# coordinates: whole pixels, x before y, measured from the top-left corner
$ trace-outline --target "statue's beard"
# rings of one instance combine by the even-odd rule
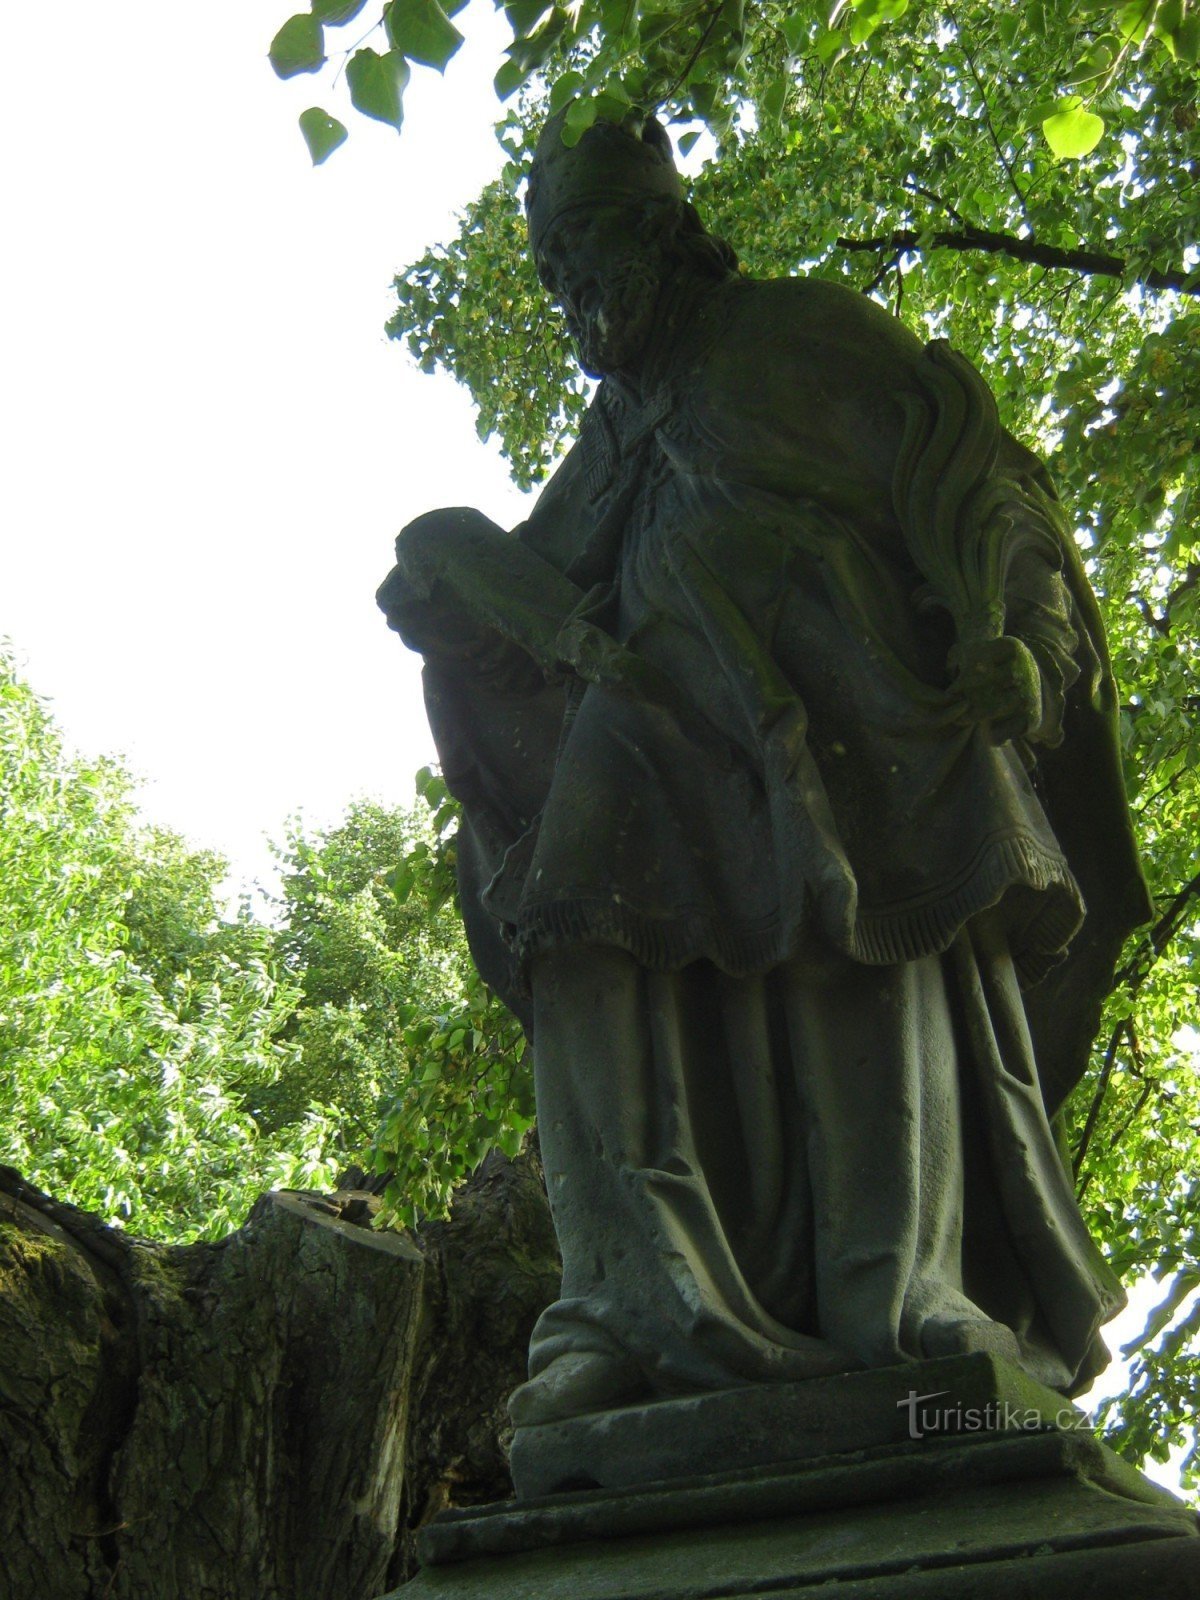
[[[589,376],[596,377],[636,366],[645,349],[653,327],[660,286],[657,264],[638,254],[610,270],[591,295],[584,294],[582,308],[568,310],[568,321],[582,367]]]

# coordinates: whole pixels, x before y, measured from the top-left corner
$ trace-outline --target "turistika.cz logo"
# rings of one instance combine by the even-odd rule
[[[939,1391],[923,1394],[910,1390],[907,1398],[897,1401],[897,1409],[908,1411],[908,1437],[915,1441],[934,1434],[956,1434],[982,1432],[1043,1431],[1051,1426],[1064,1431],[1087,1430],[1090,1425],[1086,1416],[1073,1406],[1064,1406],[1051,1418],[1042,1410],[999,1401],[989,1402],[981,1406],[966,1406],[959,1402],[938,1406],[930,1403],[948,1398],[950,1391]]]

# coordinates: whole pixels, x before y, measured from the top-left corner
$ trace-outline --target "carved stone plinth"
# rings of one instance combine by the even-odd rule
[[[644,1482],[634,1456],[621,1472],[615,1450],[592,1455],[591,1466],[625,1478],[620,1486],[573,1490],[466,1511],[444,1512],[417,1536],[423,1571],[391,1600],[714,1600],[719,1597],[831,1595],[843,1600],[1193,1600],[1200,1591],[1200,1544],[1196,1515],[1073,1424],[1063,1402],[997,1362],[972,1358],[776,1389],[775,1449],[796,1447],[793,1459],[739,1461],[733,1470],[700,1473],[729,1417],[718,1418],[720,1400],[747,1416],[742,1457],[770,1455],[768,1389],[712,1397],[691,1444],[691,1474]],[[630,1443],[640,1433],[643,1463],[663,1460],[669,1434],[678,1428],[691,1401],[651,1408],[663,1414],[657,1447],[646,1417],[623,1419]],[[947,1425],[909,1438],[907,1394],[927,1395],[947,1390],[920,1411],[931,1422],[940,1403]],[[795,1389],[810,1389],[813,1408],[806,1428]],[[622,1424],[607,1419],[607,1447]],[[837,1383],[843,1384],[844,1411],[835,1405]],[[982,1429],[973,1415],[982,1409],[990,1425]]]
[[[518,1497],[523,1500],[563,1491],[626,1487],[694,1476],[697,1470],[729,1472],[847,1454],[949,1434],[1001,1433],[1051,1427],[1066,1432],[1089,1429],[1085,1415],[1057,1393],[1032,1380],[1011,1363],[978,1353],[783,1384],[761,1384],[650,1404],[623,1407],[554,1424],[516,1429],[510,1464]]]

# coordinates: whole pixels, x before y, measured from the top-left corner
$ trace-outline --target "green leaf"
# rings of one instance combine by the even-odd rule
[[[576,94],[584,87],[584,79],[581,73],[574,71],[569,71],[562,74],[552,86],[549,99],[549,109],[552,114],[558,112]]]
[[[627,38],[631,22],[636,18],[636,7],[629,4],[629,0],[601,0],[598,8],[600,26],[603,33],[610,42]],[[647,12],[646,19],[651,18],[659,13]]]
[[[625,81],[618,75],[613,74],[606,78],[600,87],[601,97],[605,100],[614,103],[622,108],[622,115],[633,107],[634,101]]]
[[[1156,5],[1155,0],[1132,0],[1118,9],[1114,18],[1114,25],[1121,38],[1127,42],[1135,44],[1143,43],[1152,29]]]
[[[556,7],[541,27],[529,37],[516,40],[506,51],[513,59],[519,61],[524,70],[528,72],[542,67],[550,58],[560,37],[568,25],[570,19],[566,10]]]
[[[682,158],[687,156],[701,137],[700,131],[694,130],[682,135],[678,142],[679,153]]]
[[[299,115],[299,126],[309,151],[314,166],[323,163],[333,151],[344,142],[348,135],[344,125],[319,107],[310,107]]]
[[[564,145],[573,146],[578,142],[584,132],[596,121],[598,110],[596,100],[588,98],[573,101],[567,111],[564,123],[562,136]]]
[[[1095,44],[1088,50],[1068,76],[1063,79],[1064,84],[1071,86],[1092,82],[1106,73],[1112,64],[1115,52],[1109,43],[1100,42]]]
[[[760,112],[764,119],[778,122],[782,116],[792,82],[787,74],[780,74],[767,85],[759,102]]]
[[[1022,126],[1029,127],[1038,124],[1055,115],[1065,106],[1062,99],[1047,98],[1030,104],[1022,109]],[[1079,105],[1083,102],[1079,95],[1067,97],[1071,104]]]
[[[436,0],[392,0],[384,9],[385,29],[390,43],[407,58],[432,67],[441,72],[462,44],[463,37]]]
[[[505,7],[505,15],[516,37],[524,37],[531,33],[550,8],[549,0],[511,0]]]
[[[415,871],[411,863],[403,862],[384,874],[384,881],[398,903],[403,904],[408,898],[415,883]]]
[[[1177,58],[1185,63],[1193,64],[1200,60],[1200,15],[1186,17],[1175,30],[1174,39]]]
[[[493,80],[494,89],[497,96],[502,101],[512,96],[528,77],[528,71],[516,60],[508,60],[501,65]]]
[[[366,115],[400,129],[403,122],[403,94],[410,77],[410,70],[404,56],[395,50],[381,55],[368,47],[355,52],[347,65],[346,74],[353,105]]]
[[[648,75],[643,66],[632,66],[626,68],[622,76],[625,87],[633,103],[644,103],[647,97],[646,90]]]
[[[641,18],[640,31],[640,42],[643,47],[653,43],[678,25],[680,17],[668,11],[655,11],[647,13]]]
[[[1084,109],[1075,95],[1060,103],[1060,110],[1042,121],[1042,129],[1047,142],[1058,160],[1077,159],[1089,153],[1099,142],[1105,130],[1105,124],[1101,117]]]
[[[367,0],[310,0],[310,11],[322,24],[338,26],[350,21],[363,10]]]
[[[804,11],[798,11],[781,20],[779,26],[790,52],[794,54],[801,54],[809,42],[811,27],[811,19]]]
[[[622,121],[631,109],[632,102],[619,84],[611,83],[597,93],[595,99],[597,119],[601,119],[618,122]]]
[[[300,13],[290,18],[279,30],[270,46],[269,58],[276,75],[283,79],[302,73],[318,71],[325,61],[322,26],[311,13]]]
[[[1184,0],[1161,0],[1154,15],[1154,30],[1162,37],[1165,44],[1183,22],[1185,11]],[[1174,49],[1170,52],[1174,55]]]
[[[878,25],[875,18],[857,12],[851,21],[849,31],[851,43],[855,45],[861,45],[868,40]]]

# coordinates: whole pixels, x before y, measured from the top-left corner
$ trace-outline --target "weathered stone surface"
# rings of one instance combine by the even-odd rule
[[[1010,1364],[983,1353],[787,1384],[752,1386],[600,1412],[559,1423],[517,1429],[510,1462],[518,1496],[529,1498],[575,1488],[616,1488],[689,1476],[701,1462],[713,1471],[726,1472],[870,1448],[943,1433],[979,1433],[1052,1426],[1062,1429],[1086,1427],[1086,1419],[1075,1407]]]
[[[581,1492],[442,1514],[420,1531],[417,1550],[425,1567],[595,1539],[669,1533],[719,1524],[834,1511],[897,1500],[947,1496],[972,1488],[1058,1476],[1076,1478],[1116,1497],[1154,1508],[1146,1526],[1189,1529],[1193,1519],[1175,1497],[1152,1483],[1088,1434],[1047,1431],[988,1437],[942,1438],[921,1446],[895,1445],[783,1467],[778,1466],[644,1485],[637,1489]]]
[[[395,1600],[667,1600],[697,1600],[708,1597],[834,1593],[852,1600],[916,1600],[923,1596],[1117,1597],[1128,1600],[1193,1600],[1200,1587],[1200,1544],[1195,1514],[1143,1480],[1087,1435],[1045,1432],[908,1444],[819,1461],[785,1472],[729,1475],[620,1491],[595,1491],[445,1517],[422,1534],[423,1571]]]
[[[978,1562],[968,1567],[958,1565],[836,1585],[836,1600],[1194,1600],[1200,1589],[1200,1551],[1195,1540],[1145,1540],[1126,1545],[1108,1545],[1053,1555],[1037,1553],[1017,1559]],[[807,1591],[794,1589],[775,1592],[781,1600]]]
[[[637,112],[569,139],[553,117],[540,138],[526,194],[537,271],[566,315],[585,372],[602,379],[575,446],[513,534],[463,506],[426,514],[404,528],[379,598],[391,624],[425,659],[426,702],[449,788],[463,805],[457,855],[465,926],[479,971],[531,1029],[541,1144],[564,1267],[561,1293],[534,1328],[528,1381],[511,1397],[518,1504],[437,1521],[421,1535],[427,1564],[408,1596],[679,1600],[905,1582],[940,1572],[1070,1558],[1142,1542],[1199,1552],[1194,1520],[1083,1438],[1067,1403],[1108,1360],[1098,1331],[1123,1302],[1120,1287],[1090,1241],[1049,1120],[1081,1075],[1123,936],[1149,913],[1121,780],[1115,694],[1097,611],[1065,514],[1039,461],[1006,433],[982,375],[941,340],[927,346],[860,296],[815,280],[750,281],[683,200],[665,129]]]

